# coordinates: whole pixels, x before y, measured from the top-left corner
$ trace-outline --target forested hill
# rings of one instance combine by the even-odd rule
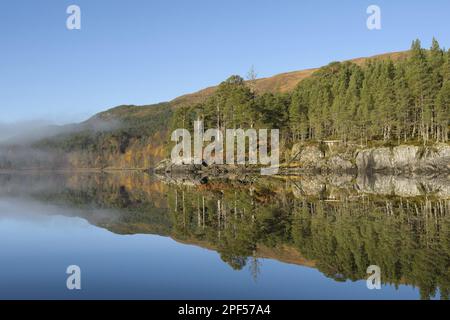
[[[248,80],[250,75],[246,75],[247,80],[247,84],[251,84],[257,93],[287,93],[293,91],[298,84],[303,80],[311,76],[315,72],[321,68],[312,68],[310,69],[283,73],[270,77],[256,79],[253,81]],[[204,102],[206,98],[212,95],[218,88],[218,86],[209,87],[194,93],[183,95],[171,101],[171,104],[175,106],[180,106]],[[401,52],[395,52],[377,55],[377,56],[358,58],[347,61],[357,65],[362,66],[369,60],[388,60],[397,61],[406,59],[409,55],[409,51],[405,51]]]
[[[207,88],[196,93],[182,96],[169,102],[145,106],[120,106],[98,114],[78,126],[78,130],[73,130],[33,142],[31,146],[39,151],[57,153],[59,161],[58,166],[69,166],[77,168],[148,168],[166,156],[170,150],[169,133],[173,129],[183,127],[191,129],[195,119],[203,119],[206,127],[236,128],[281,128],[282,151],[289,150],[296,142],[315,142],[327,139],[334,139],[366,145],[375,142],[383,144],[416,143],[425,144],[448,141],[450,94],[450,52],[441,48],[435,39],[430,49],[423,49],[419,40],[414,41],[409,51],[381,55],[370,58],[361,58],[344,62],[334,62],[322,68],[287,73],[268,78],[245,80],[239,76],[232,76],[216,87]],[[14,155],[19,153],[19,146],[8,148],[8,156],[0,151],[0,168],[18,166]],[[45,166],[45,158],[30,164],[31,156],[25,167]],[[96,126],[99,121],[109,125]]]
[[[216,126],[218,121],[223,128],[249,127],[274,128],[282,128],[283,140],[287,144],[302,140],[338,139],[344,141],[359,141],[363,143],[370,141],[398,142],[417,141],[426,142],[448,140],[449,105],[450,91],[450,51],[443,51],[435,39],[430,50],[421,49],[420,41],[416,40],[404,59],[374,59],[370,59],[361,63],[346,62],[342,63],[334,62],[317,70],[303,80],[292,91],[272,93],[259,92],[257,87],[237,76],[231,77],[222,83],[213,94],[204,102],[177,109],[174,116],[175,127],[191,125],[196,118],[204,119],[207,127]]]

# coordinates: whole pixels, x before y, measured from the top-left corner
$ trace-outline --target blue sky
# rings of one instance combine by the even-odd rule
[[[0,7],[0,122],[12,122],[39,119],[45,119],[58,123],[83,120],[95,113],[120,104],[148,104],[169,100],[183,94],[216,84],[233,74],[245,75],[253,64],[260,77],[290,71],[320,66],[333,61],[408,49],[412,40],[419,37],[428,48],[434,35],[444,47],[450,47],[450,23],[448,19],[450,4],[449,0],[417,1],[413,0],[379,1],[352,0],[333,1],[317,0],[311,1],[289,0],[230,0],[224,1],[202,0],[115,0],[39,0],[3,0]],[[371,3],[381,7],[382,30],[371,31],[366,28],[367,8]],[[66,9],[71,3],[81,7],[81,30],[67,30],[66,25]]]

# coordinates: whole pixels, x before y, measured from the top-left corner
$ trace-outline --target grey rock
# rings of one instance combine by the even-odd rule
[[[422,147],[406,145],[402,145],[392,148],[373,148],[361,150],[357,153],[356,160],[356,164],[359,171],[369,171],[380,172],[384,171],[391,172],[450,172],[450,146],[446,144],[438,144],[432,147]]]
[[[317,146],[313,145],[303,145],[300,143],[294,145],[292,149],[291,154],[292,161],[298,162],[304,165],[308,166],[316,164],[324,158],[324,154]]]

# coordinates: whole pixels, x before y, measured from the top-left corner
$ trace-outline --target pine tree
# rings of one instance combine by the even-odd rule
[[[431,98],[432,84],[431,69],[427,60],[425,52],[421,47],[420,40],[414,40],[411,49],[411,57],[409,61],[408,73],[409,85],[412,91],[414,99],[414,112],[419,116],[414,120],[413,135],[417,132],[425,143],[428,139],[428,128],[431,121]]]
[[[439,141],[448,141],[450,93],[450,51],[445,52],[441,49],[437,40],[433,39],[430,50],[423,50],[419,40],[413,41],[408,57],[399,61],[376,59],[367,62],[363,67],[350,62],[341,63],[334,62],[318,70],[310,77],[301,81],[291,93],[285,94],[271,93],[260,94],[251,89],[251,83],[245,82],[240,76],[232,76],[220,84],[213,94],[202,103],[177,109],[174,113],[171,125],[190,129],[195,119],[203,119],[206,128],[276,128],[281,129],[283,144],[305,140],[318,140],[332,138],[338,138],[344,141],[358,141],[362,144],[372,140],[401,142],[410,139],[416,139],[425,143],[432,140]]]
[[[430,104],[431,122],[430,127],[431,133],[436,140],[438,134],[438,130],[436,124],[436,100],[440,90],[442,86],[443,77],[442,76],[442,68],[444,61],[444,52],[440,48],[438,41],[434,38],[433,38],[431,47],[429,53],[429,62],[431,69],[431,81]]]
[[[356,119],[360,133],[359,137],[361,141],[361,145],[363,144],[363,140],[367,145],[367,141],[369,137],[371,128],[372,127],[370,119],[371,119],[371,113],[374,107],[374,102],[371,90],[370,91],[370,86],[368,77],[366,76],[364,79],[361,90],[361,95],[359,107],[356,115]]]
[[[436,140],[446,142],[448,141],[448,130],[450,115],[450,80],[446,80],[437,97],[436,110],[436,117],[437,129]]]
[[[357,118],[356,118],[360,103],[360,92],[362,87],[362,83],[364,79],[364,74],[359,66],[355,66],[352,70],[352,74],[350,78],[349,83],[346,94],[346,112],[345,116],[347,124],[347,133],[349,137],[353,137],[358,136],[358,131],[357,133],[358,125]]]
[[[307,102],[304,96],[300,90],[296,90],[292,96],[289,108],[289,125],[292,133],[292,137],[294,141],[303,140],[307,138],[309,118],[308,120],[308,109]]]
[[[441,69],[441,73],[443,82],[448,81],[450,81],[450,48],[446,53],[444,58],[444,62]]]
[[[406,77],[406,73],[405,69],[406,67],[404,63],[400,63],[396,69],[395,84],[396,125],[396,134],[398,142],[402,139],[406,141],[411,131],[411,119],[413,118],[410,111],[410,107],[412,104],[412,98],[410,90],[407,83]]]

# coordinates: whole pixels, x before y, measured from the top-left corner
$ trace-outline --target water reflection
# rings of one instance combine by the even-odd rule
[[[37,203],[46,206],[71,208],[70,214],[88,220],[91,224],[105,228],[117,234],[135,234],[139,233],[169,236],[177,241],[211,249],[219,253],[222,260],[236,270],[248,269],[256,282],[260,275],[260,258],[268,258],[292,264],[313,267],[337,282],[365,280],[367,267],[374,264],[381,267],[383,283],[395,286],[408,285],[418,287],[422,299],[437,297],[448,299],[450,287],[450,203],[448,195],[448,179],[432,177],[409,178],[376,176],[368,177],[326,177],[318,176],[263,179],[252,177],[234,177],[212,180],[202,177],[156,177],[141,172],[127,173],[79,174],[0,174],[0,198],[14,199],[22,204],[30,203],[30,211]],[[50,214],[61,212],[48,207],[46,211]],[[2,212],[12,212],[0,207]]]

